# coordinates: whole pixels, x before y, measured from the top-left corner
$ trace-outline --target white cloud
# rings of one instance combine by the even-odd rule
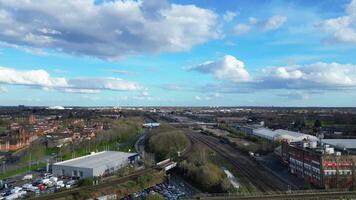
[[[0,67],[0,83],[4,84],[15,85],[20,85],[43,88],[46,89],[55,89],[66,92],[89,93],[96,93],[101,90],[124,91],[129,91],[142,89],[137,83],[117,78],[108,77],[102,78],[72,78],[68,79],[63,77],[51,77],[49,73],[43,69],[22,71],[10,68]]]
[[[280,67],[263,69],[263,73],[264,72],[270,76],[273,77],[281,79],[298,79],[302,77],[303,76],[303,72],[296,67],[291,66],[289,67]]]
[[[24,85],[34,86],[47,87],[68,87],[68,84],[66,79],[62,78],[52,78],[46,71],[41,69],[37,70],[19,71],[15,69],[10,68],[0,67],[0,82],[3,83],[7,84]]]
[[[225,56],[217,60],[213,61],[208,61],[193,67],[189,68],[189,70],[199,71],[197,72],[212,74],[216,79],[228,81],[239,82],[243,82],[250,81],[250,76],[249,74],[244,67],[244,63],[233,56],[229,55],[225,55]]]
[[[57,88],[58,90],[68,93],[75,93],[90,94],[96,94],[100,92],[100,90],[86,89],[82,89],[70,88],[66,88],[60,89],[62,88]]]
[[[83,95],[80,97],[85,100],[96,101],[101,99],[101,98],[97,96]]]
[[[263,68],[256,74],[251,74],[246,70],[243,62],[238,60],[232,56],[228,55],[216,61],[209,61],[199,65],[189,68],[189,70],[197,71],[202,73],[211,74],[217,79],[223,81],[215,84],[204,85],[189,89],[192,91],[196,91],[214,93],[214,92],[225,93],[248,93],[260,90],[273,89],[284,89],[301,90],[314,91],[337,90],[356,90],[356,64],[350,64],[317,62],[310,64],[289,66],[269,67]]]
[[[356,88],[356,65],[349,64],[331,63],[327,63],[320,62],[301,66],[293,66],[279,67],[267,68],[263,70],[262,69],[263,75],[257,79],[262,83],[258,83],[260,87],[280,88],[301,89],[318,89],[322,90],[335,89],[349,89]]]
[[[142,91],[141,94],[141,96],[145,96],[145,97],[149,96],[149,95],[148,91]]]
[[[217,14],[210,10],[201,8],[194,5],[187,5],[171,4],[163,0],[159,1],[126,1],[122,0],[110,1],[104,1],[96,4],[92,1],[72,0],[57,1],[39,0],[28,0],[24,1],[2,0],[0,10],[0,42],[28,49],[50,49],[71,54],[91,56],[103,59],[115,59],[127,55],[143,53],[175,52],[188,50],[194,46],[216,38],[220,38],[220,29],[217,23]]]
[[[288,99],[293,100],[306,100],[310,99],[310,95],[306,93],[298,91],[289,91],[289,92],[278,94],[277,96]]]
[[[0,93],[7,93],[8,92],[7,88],[3,87],[5,86],[0,86]]]
[[[215,92],[217,93],[206,94],[202,95],[198,95],[194,96],[194,99],[198,101],[208,101],[216,99],[222,96],[220,95],[222,94]]]
[[[181,84],[183,83],[176,84],[178,83],[171,83],[167,84],[164,84],[159,87],[165,90],[172,91],[196,91],[196,88],[191,84],[187,83]]]
[[[233,20],[238,14],[237,12],[228,11],[227,10],[223,16],[224,21],[229,22]]]
[[[249,24],[257,24],[258,23],[258,19],[254,17],[249,17],[248,20]]]
[[[328,43],[356,43],[356,0],[352,0],[347,6],[345,11],[345,15],[340,17],[332,18],[325,20],[315,26],[318,28],[329,34],[328,38],[324,39]]]
[[[68,83],[71,88],[77,89],[98,90],[103,90],[122,91],[131,91],[140,89],[140,87],[137,83],[124,80],[119,78],[108,77],[106,78],[76,78],[68,79]]]
[[[353,0],[347,5],[346,9],[346,13],[351,16],[355,17],[356,15],[356,1],[354,0]]]
[[[0,41],[0,47],[9,48],[17,49],[24,52],[35,55],[45,56],[49,54],[43,50],[39,48],[29,47],[23,46],[12,44],[6,43],[1,41],[1,38]],[[1,21],[0,24],[1,26]]]
[[[251,17],[248,18],[248,22],[246,23],[239,23],[233,27],[232,32],[237,35],[242,34],[244,34],[256,29],[257,30],[266,32],[269,31],[275,30],[281,28],[286,21],[287,21],[287,16],[275,15],[263,21],[259,21],[257,18]]]
[[[200,101],[201,99],[201,97],[197,95],[193,97],[195,98],[193,99]]]
[[[264,31],[268,31],[277,29],[279,28],[287,21],[287,17],[279,15],[274,15],[276,16],[273,16],[268,19],[264,22],[262,24],[262,28]]]
[[[211,97],[209,96],[200,96],[196,95],[195,97],[194,95],[194,99],[198,101],[207,101],[211,100]]]
[[[105,69],[107,70],[103,70],[106,71],[111,72],[112,73],[124,75],[125,74],[131,74],[134,72],[126,70],[112,69]]]
[[[248,33],[251,29],[251,26],[246,24],[240,24],[242,23],[235,25],[232,30],[233,33],[237,35]]]

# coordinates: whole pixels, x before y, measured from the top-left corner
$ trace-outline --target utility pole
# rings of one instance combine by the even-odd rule
[[[5,165],[6,161],[2,161],[2,166],[3,170],[2,170],[4,174],[5,172]]]
[[[48,159],[47,158],[46,169],[47,174],[49,171],[49,164],[50,160]]]
[[[29,171],[31,168],[31,152],[30,150],[29,159]]]

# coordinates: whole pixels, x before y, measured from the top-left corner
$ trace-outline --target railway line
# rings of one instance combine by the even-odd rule
[[[232,164],[239,172],[244,179],[242,181],[246,184],[250,183],[260,192],[264,194],[273,193],[279,193],[288,190],[288,185],[273,175],[266,172],[263,168],[250,158],[242,154],[227,144],[222,144],[218,139],[211,136],[203,135],[199,133],[191,133],[187,135],[189,136],[193,142],[199,142],[204,144],[213,150]]]
[[[201,196],[190,199],[211,200],[324,200],[329,199],[327,200],[344,199],[356,199],[356,192],[352,191],[341,191],[339,192],[319,192],[303,193],[281,194],[268,195],[248,196]]]

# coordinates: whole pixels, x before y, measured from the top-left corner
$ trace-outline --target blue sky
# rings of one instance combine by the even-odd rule
[[[212,0],[190,1],[186,0],[106,1],[76,0],[54,1],[36,0],[22,1],[0,0],[0,105],[16,105],[20,104],[54,106],[162,106],[356,106],[356,63],[355,59],[356,41],[356,0],[328,0],[320,1],[298,0],[291,1],[273,0],[238,0],[230,1]]]

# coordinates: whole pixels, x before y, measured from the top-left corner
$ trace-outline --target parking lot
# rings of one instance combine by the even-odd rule
[[[73,179],[69,177],[56,177],[49,173],[45,173],[45,169],[41,169],[43,170],[34,171],[28,174],[20,176],[16,176],[6,180],[2,181],[0,193],[0,199],[11,199],[24,198],[48,193],[52,193],[59,190],[71,188],[77,185],[78,181]]]
[[[134,193],[126,197],[122,198],[122,200],[132,200],[143,199],[149,194],[153,194],[157,193],[163,196],[165,199],[170,200],[177,200],[184,197],[191,197],[195,194],[199,192],[195,188],[176,176],[172,176],[168,181],[158,184],[152,187],[146,189],[142,191]]]

